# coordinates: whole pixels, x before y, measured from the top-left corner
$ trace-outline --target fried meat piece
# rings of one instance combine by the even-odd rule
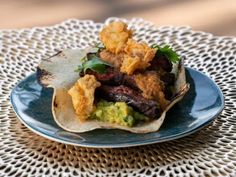
[[[100,33],[100,39],[103,43],[105,45],[106,49],[112,53],[117,54],[123,50],[124,46],[128,40],[128,39],[132,37],[132,31],[127,29],[127,25],[124,22],[118,21],[114,22],[113,22],[108,25],[104,27]]]
[[[170,101],[166,100],[164,92],[165,88],[164,84],[161,80],[157,73],[154,71],[147,71],[144,73],[140,73],[135,75],[134,78],[137,85],[140,89],[142,92],[142,96],[148,99],[152,99],[155,100],[160,103],[162,110],[164,110],[169,103],[169,102]]]
[[[125,47],[124,52],[125,52],[124,59],[121,66],[120,71],[130,75],[131,73],[132,75],[135,70],[143,70],[150,66],[150,63],[153,59],[155,55],[156,51],[156,49],[153,49],[149,47],[146,43],[139,43],[134,40],[130,39],[129,39]]]
[[[95,78],[93,75],[85,75],[85,76],[80,78],[75,84],[75,85],[70,88],[68,92],[72,99],[73,106],[77,115],[80,120],[86,120],[90,115],[93,111],[95,107],[94,106],[94,97],[95,89],[101,85]]]
[[[122,52],[118,54],[115,54],[105,49],[106,50],[102,50],[99,54],[100,58],[105,61],[111,64],[116,68],[120,68],[122,64],[124,57],[124,53]]]

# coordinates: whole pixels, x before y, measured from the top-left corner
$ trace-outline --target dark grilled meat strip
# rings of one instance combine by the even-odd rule
[[[164,82],[164,90],[165,98],[170,101],[173,95],[171,88],[171,86],[174,86],[175,80],[175,75],[173,73],[169,73],[172,71],[173,65],[169,59],[164,55],[160,54],[159,55],[158,51],[154,58],[151,62],[151,66],[147,69],[152,70],[158,71],[160,75],[160,79]]]
[[[134,109],[150,118],[156,118],[160,116],[161,112],[157,105],[157,102],[155,101],[144,98],[141,94],[134,90],[128,87],[123,85],[117,86],[111,86],[103,85],[96,89],[96,95],[99,97],[109,101],[113,101],[117,102],[120,101],[125,102],[129,105],[133,107]]]
[[[165,84],[164,89],[165,98],[168,100],[172,100],[171,99],[173,95],[173,92],[171,88],[172,87],[174,86],[175,80],[175,74],[166,72],[162,74],[160,78],[164,83]]]
[[[173,73],[169,73],[165,72],[167,73],[162,74],[160,78],[165,84],[167,86],[171,86],[172,85],[173,86],[175,82],[175,74]]]
[[[164,55],[160,54],[158,54],[158,51],[154,58],[151,62],[151,66],[147,69],[152,70],[159,70],[160,68],[167,72],[171,72],[172,70],[173,65],[172,64],[170,60]]]
[[[136,91],[140,92],[141,94],[142,90],[137,86],[135,79],[134,80],[134,76],[125,74],[124,76],[123,83],[122,84],[131,88],[135,90]]]
[[[87,69],[86,74],[94,75],[98,81],[102,83],[102,84],[114,86],[125,85],[137,91],[141,92],[142,91],[138,88],[134,79],[133,76],[130,76],[126,74],[122,73],[121,72],[117,70],[112,67],[111,67],[109,68],[108,68],[106,73],[98,73],[94,71],[90,70],[88,70]]]
[[[114,69],[114,68],[111,67],[107,69],[106,73],[98,73],[94,71],[90,70],[88,70],[87,69],[86,74],[94,75],[97,81],[101,82],[102,84],[111,85],[115,85],[113,86],[120,85],[121,85],[123,81],[124,75],[123,73],[119,72],[119,71]]]
[[[164,99],[171,100],[174,95],[171,89],[171,87],[165,87],[164,92],[163,90],[165,97],[166,98]]]

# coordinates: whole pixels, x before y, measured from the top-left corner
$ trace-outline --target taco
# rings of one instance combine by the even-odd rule
[[[133,31],[127,28],[126,24],[122,22],[112,22],[101,30],[99,35],[101,42],[99,45],[82,49],[69,49],[62,51],[47,59],[42,60],[37,69],[37,76],[40,83],[47,87],[52,87],[54,91],[52,102],[52,110],[53,116],[57,124],[64,129],[71,132],[84,132],[100,128],[111,129],[120,129],[129,131],[135,133],[145,133],[157,131],[160,127],[165,119],[166,113],[174,104],[181,100],[190,87],[186,82],[184,65],[179,56],[169,45],[159,46],[155,44],[151,46],[143,42],[138,42],[132,39]]]

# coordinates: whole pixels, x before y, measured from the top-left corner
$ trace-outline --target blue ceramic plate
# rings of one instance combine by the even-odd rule
[[[221,91],[217,85],[209,78],[203,74],[190,68],[186,68],[186,72],[187,82],[190,83],[190,89],[182,101],[177,104],[169,111],[163,124],[158,132],[143,134],[136,134],[114,129],[113,130],[99,129],[84,133],[72,133],[65,131],[55,123],[51,111],[51,101],[53,90],[48,88],[43,88],[37,81],[35,73],[29,76],[16,85],[11,94],[11,101],[14,110],[22,123],[23,123],[34,132],[47,138],[56,141],[68,144],[90,147],[103,147],[107,148],[126,147],[149,144],[172,140],[183,137],[195,132],[208,124],[221,113],[224,107],[224,99]]]

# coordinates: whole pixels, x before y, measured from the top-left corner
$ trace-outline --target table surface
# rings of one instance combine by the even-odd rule
[[[92,0],[65,0],[67,1],[59,0],[9,0],[7,1],[0,1],[0,28],[4,29],[9,28],[20,28],[38,26],[46,26],[58,23],[69,18],[88,19],[94,20],[97,22],[101,22],[111,16],[123,17],[127,18],[136,17],[140,17],[153,22],[157,25],[190,25],[193,29],[210,32],[216,35],[236,35],[236,0],[154,0],[123,0],[119,1],[115,0],[98,0],[100,1]]]

